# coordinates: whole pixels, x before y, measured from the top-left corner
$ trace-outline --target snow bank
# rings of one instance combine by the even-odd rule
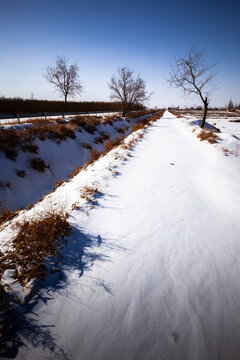
[[[52,191],[55,182],[59,180],[66,180],[75,168],[83,166],[91,157],[91,148],[101,152],[104,150],[104,144],[100,143],[96,144],[96,138],[101,137],[102,131],[108,135],[110,140],[119,137],[127,136],[131,133],[133,125],[139,121],[139,118],[126,120],[125,118],[118,118],[118,120],[114,121],[112,126],[108,124],[99,124],[93,135],[83,129],[81,133],[75,131],[76,139],[69,139],[60,142],[47,139],[43,141],[36,139],[33,143],[37,145],[39,150],[37,155],[24,152],[19,149],[16,161],[9,160],[5,157],[4,153],[0,152],[0,201],[5,208],[15,209],[24,208],[29,204],[37,202],[43,196]],[[31,168],[30,161],[35,156],[44,160],[49,166],[49,170],[47,169],[42,173]],[[32,123],[13,126],[18,128],[22,127],[22,129],[33,125]],[[27,174],[23,177],[16,175],[18,174]],[[123,134],[117,131],[122,128]]]

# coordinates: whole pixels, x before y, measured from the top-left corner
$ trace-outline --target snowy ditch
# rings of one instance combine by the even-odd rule
[[[4,133],[11,132],[11,137],[15,136],[14,131],[21,132],[34,131],[35,124],[26,124],[0,127],[0,135],[2,135],[3,149],[0,148],[0,207],[13,210],[21,208],[25,208],[28,204],[34,204],[43,196],[52,191],[58,181],[66,181],[73,170],[78,167],[81,167],[91,159],[91,151],[95,150],[101,153],[105,151],[105,145],[107,141],[128,136],[132,131],[133,126],[141,121],[141,118],[114,118],[114,116],[108,121],[104,121],[110,117],[102,118],[93,118],[93,126],[91,123],[91,118],[85,118],[90,125],[85,127],[77,124],[72,120],[63,124],[63,125],[70,133],[64,133],[65,139],[51,137],[42,132],[38,135],[37,133],[26,137],[31,139],[22,144],[18,144],[13,147],[4,146]],[[41,130],[41,122],[39,128],[39,133]],[[61,128],[56,130],[61,131]],[[11,139],[12,144],[14,140]]]

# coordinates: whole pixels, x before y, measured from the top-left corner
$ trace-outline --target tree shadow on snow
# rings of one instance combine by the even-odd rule
[[[127,249],[110,242],[105,244],[100,234],[94,236],[84,233],[79,227],[73,227],[72,235],[68,238],[68,243],[60,255],[58,259],[51,260],[47,260],[46,264],[49,270],[47,277],[44,281],[40,281],[35,293],[32,294],[26,305],[21,305],[15,300],[9,297],[9,301],[14,302],[13,308],[9,314],[4,333],[0,342],[1,348],[0,353],[0,357],[12,359],[17,356],[19,348],[25,346],[25,342],[30,344],[34,347],[46,349],[51,355],[48,359],[71,359],[71,355],[67,352],[57,345],[56,339],[53,334],[54,325],[39,325],[38,321],[38,317],[41,311],[34,312],[34,308],[41,307],[45,304],[54,299],[54,294],[56,291],[61,292],[68,291],[67,285],[73,282],[73,279],[68,279],[67,275],[70,270],[77,274],[74,281],[78,281],[78,287],[80,279],[83,275],[87,278],[87,285],[91,291],[96,292],[97,287],[113,296],[111,285],[100,278],[93,277],[85,273],[92,267],[95,261],[101,262],[110,261],[109,257],[103,254],[100,248],[104,245],[104,249],[109,248],[119,251],[126,251]],[[74,301],[81,302],[80,296],[73,298],[75,295],[71,293],[67,295]]]

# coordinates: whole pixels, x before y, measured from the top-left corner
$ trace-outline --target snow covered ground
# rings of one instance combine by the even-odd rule
[[[102,137],[101,133],[108,135],[110,140],[119,137],[123,137],[123,134],[117,131],[122,128],[125,136],[131,133],[133,125],[138,122],[138,119],[130,119],[120,118],[114,121],[112,125],[99,122],[97,129],[94,133],[90,133],[82,129],[82,132],[75,131],[76,138],[63,141],[56,141],[49,139],[42,141],[37,138],[33,142],[39,149],[37,154],[22,151],[20,146],[18,150],[18,155],[15,162],[5,157],[3,152],[0,152],[0,202],[4,207],[12,209],[25,208],[27,204],[35,203],[43,196],[52,191],[56,181],[68,179],[70,174],[76,167],[83,166],[91,157],[91,149],[103,152],[105,147],[103,142],[97,143],[96,139]],[[46,164],[50,167],[41,173],[31,168],[30,161],[35,157],[43,159]],[[20,125],[14,125],[0,126],[0,129],[5,128],[23,129],[30,126],[35,126],[32,124],[22,124]],[[16,174],[24,172],[25,176],[21,177]]]
[[[239,221],[240,207],[240,158],[232,155],[226,157],[219,146],[199,141],[186,121],[165,112],[165,116],[153,124],[132,152],[132,157],[127,156],[128,150],[114,150],[83,171],[44,200],[56,204],[63,201],[68,209],[76,202],[77,209],[70,211],[70,220],[74,231],[65,250],[63,263],[58,272],[49,275],[45,288],[40,291],[38,304],[23,316],[15,349],[16,359],[79,359],[84,360],[127,359],[201,360],[206,359],[237,360],[240,353],[240,225]],[[82,186],[97,183],[100,191],[93,208],[83,203],[79,196]]]

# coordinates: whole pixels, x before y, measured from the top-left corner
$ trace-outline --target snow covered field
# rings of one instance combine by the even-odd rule
[[[63,201],[70,212],[70,221],[74,231],[65,250],[63,263],[58,272],[49,275],[45,287],[40,292],[37,304],[23,315],[14,350],[16,359],[79,359],[84,360],[127,359],[201,360],[209,359],[234,360],[239,358],[240,350],[240,220],[240,157],[233,155],[225,156],[221,148],[225,146],[236,147],[240,141],[235,138],[231,141],[224,136],[221,144],[201,143],[185,120],[176,118],[166,111],[164,117],[153,124],[129,156],[128,150],[115,149],[62,186],[51,196],[46,198],[46,203],[50,198],[53,204]],[[97,184],[99,191],[96,205],[92,208],[79,200],[79,194],[84,184]],[[72,204],[76,203],[77,209],[71,210]],[[6,239],[6,233],[1,236]]]

